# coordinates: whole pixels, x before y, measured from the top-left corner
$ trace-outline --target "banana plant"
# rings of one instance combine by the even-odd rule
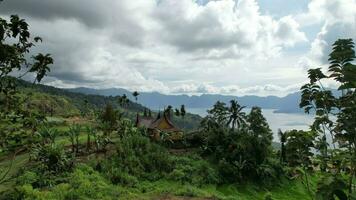
[[[81,126],[79,125],[72,125],[71,127],[70,125],[68,132],[67,130],[66,134],[69,138],[71,142],[72,148],[72,153],[78,153],[79,151],[79,137],[81,129]]]

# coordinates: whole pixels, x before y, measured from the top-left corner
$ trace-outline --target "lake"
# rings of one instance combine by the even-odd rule
[[[267,119],[268,123],[274,134],[274,141],[278,142],[279,141],[278,134],[277,136],[278,129],[281,129],[282,131],[294,129],[303,130],[308,130],[310,125],[313,123],[313,115],[309,115],[301,113],[274,113],[274,109],[262,109],[263,114],[266,119]],[[197,114],[203,117],[207,115],[207,112],[206,112],[208,108],[187,108],[187,112],[194,113],[192,114]],[[246,109],[245,112],[248,113],[250,109]]]

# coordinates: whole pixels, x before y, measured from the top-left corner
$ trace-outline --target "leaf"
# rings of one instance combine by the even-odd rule
[[[35,37],[34,40],[36,42],[40,42],[38,41],[42,42],[43,41],[41,37]]]
[[[327,77],[326,74],[325,76],[321,70],[321,68],[317,68],[315,69],[309,69],[308,72],[310,81],[312,84],[322,79]]]

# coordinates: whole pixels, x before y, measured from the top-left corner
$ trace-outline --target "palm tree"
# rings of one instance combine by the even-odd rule
[[[138,96],[141,95],[136,91],[135,90],[132,94],[134,97],[136,101],[136,104],[138,100]]]
[[[120,98],[119,96],[118,102],[121,107],[126,107],[126,105],[127,105],[129,101],[126,95],[127,94],[123,94]]]
[[[184,123],[184,118],[186,114],[185,106],[183,105],[181,105],[180,112],[181,118],[182,116],[183,124],[183,129],[185,124]]]
[[[231,126],[232,129],[235,129],[235,127],[240,128],[241,126],[242,125],[246,123],[245,120],[245,113],[241,111],[246,107],[244,106],[240,106],[236,100],[232,100],[231,99],[230,104],[231,102],[230,107],[228,111],[228,115],[229,121],[228,119],[227,125]]]
[[[175,112],[174,112],[177,117],[179,117],[181,114],[179,109],[175,108]]]
[[[164,110],[164,115],[168,117],[169,118],[170,118],[172,113],[173,107],[171,105],[167,105],[169,106]]]
[[[285,144],[287,140],[287,132],[282,132],[281,129],[278,129],[278,135],[280,139],[281,147],[280,159],[280,163],[282,164],[286,161],[286,157]]]
[[[227,108],[225,103],[223,102],[217,101],[214,105],[212,109],[207,111],[211,119],[212,120],[216,122],[216,123],[220,125],[227,124],[228,112],[229,109]]]
[[[81,126],[79,125],[72,125],[71,127],[70,125],[68,132],[67,130],[66,134],[69,138],[71,142],[72,146],[72,153],[78,153],[79,151],[79,137],[81,129]]]
[[[185,106],[183,105],[181,105],[180,112],[181,117],[184,119],[186,113]]]

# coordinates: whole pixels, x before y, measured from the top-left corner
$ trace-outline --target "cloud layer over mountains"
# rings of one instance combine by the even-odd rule
[[[297,12],[290,10],[291,15],[279,16],[261,7],[262,0],[219,0],[211,1],[175,0],[90,0],[45,0],[5,0],[0,6],[0,15],[6,17],[15,13],[27,19],[34,34],[43,37],[44,41],[36,50],[51,53],[56,61],[45,83],[60,87],[72,87],[81,86],[101,88],[118,87],[142,91],[159,91],[165,93],[210,93],[276,95],[295,90],[306,80],[305,69],[311,66],[325,64],[330,46],[334,40],[341,37],[356,38],[356,0],[313,0],[305,4],[304,9]]]

